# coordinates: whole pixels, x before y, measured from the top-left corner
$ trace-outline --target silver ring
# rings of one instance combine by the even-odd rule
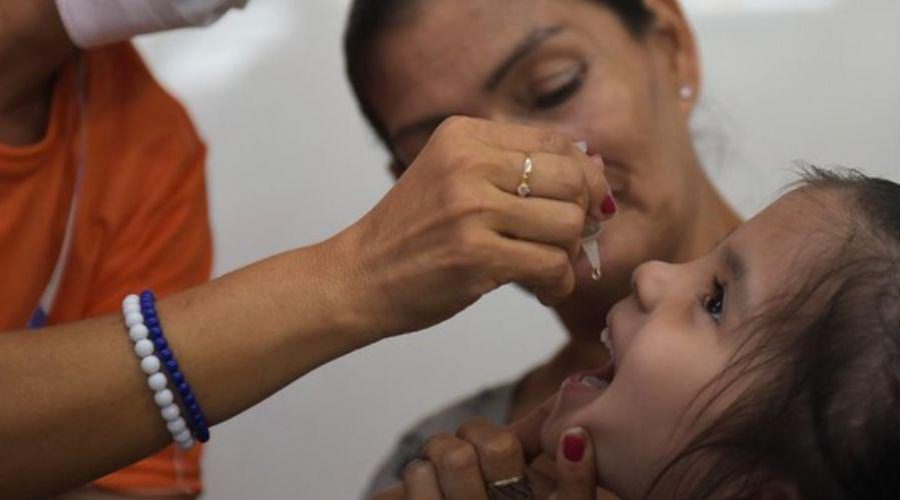
[[[534,163],[531,157],[526,155],[525,161],[523,167],[523,171],[520,182],[516,190],[518,195],[523,198],[528,197],[532,191],[529,184],[534,168]]]
[[[532,491],[527,477],[523,476],[516,477],[487,483],[486,487],[488,496],[490,500],[530,500],[535,497]]]

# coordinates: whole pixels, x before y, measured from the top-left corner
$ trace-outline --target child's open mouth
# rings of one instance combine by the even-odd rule
[[[613,381],[615,374],[615,360],[613,354],[612,343],[610,337],[608,327],[601,334],[601,340],[610,352],[610,361],[601,367],[577,372],[568,377],[563,383],[561,389],[563,392],[573,396],[579,395],[580,398],[587,398],[594,399],[602,395]]]
[[[588,393],[595,398],[600,396],[609,386],[614,378],[615,373],[614,364],[611,362],[602,367],[575,373],[568,378],[563,385],[563,389],[579,393]]]

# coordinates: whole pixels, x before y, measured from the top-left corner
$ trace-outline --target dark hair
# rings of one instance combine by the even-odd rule
[[[900,185],[887,180],[871,178],[853,170],[828,171],[808,166],[797,191],[818,203],[823,193],[839,195],[842,208],[829,211],[824,241],[836,242],[828,248],[815,248],[820,241],[811,239],[809,251],[819,254],[813,265],[798,265],[790,278],[803,283],[800,292],[763,307],[750,324],[742,345],[721,376],[707,387],[715,387],[713,401],[739,380],[753,374],[759,378],[665,467],[649,488],[648,496],[666,480],[678,499],[740,498],[777,487],[809,500],[900,499]],[[711,401],[704,404],[701,413],[710,407]]]
[[[390,149],[391,145],[384,126],[366,95],[366,86],[371,80],[372,51],[380,34],[403,21],[410,8],[418,4],[423,0],[354,0],[351,6],[344,36],[345,69],[361,111],[384,145]],[[642,35],[653,20],[653,15],[646,7],[643,0],[585,0],[608,8],[616,14],[631,34],[636,37]]]

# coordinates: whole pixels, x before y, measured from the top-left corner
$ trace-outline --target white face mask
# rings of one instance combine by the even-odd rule
[[[129,39],[135,35],[192,26],[201,26],[211,24],[232,8],[243,8],[249,0],[55,0],[64,25],[72,41],[81,48],[88,48]]]

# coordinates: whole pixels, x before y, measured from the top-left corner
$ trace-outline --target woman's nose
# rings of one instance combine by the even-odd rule
[[[631,287],[641,309],[645,312],[649,312],[656,308],[665,296],[668,290],[675,285],[674,281],[677,265],[670,264],[660,261],[649,261],[638,266],[632,274]]]

